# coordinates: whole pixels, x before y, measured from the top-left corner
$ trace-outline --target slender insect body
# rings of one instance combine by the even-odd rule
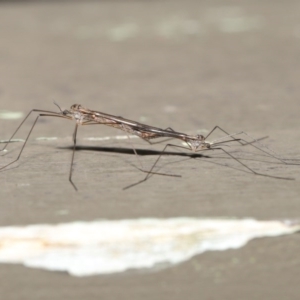
[[[151,132],[147,132],[142,130],[133,130],[136,135],[143,139],[148,141],[149,140],[156,138],[162,137],[161,135],[157,135],[157,134]]]
[[[140,137],[142,136],[142,132],[139,131],[135,128],[126,124],[116,124],[116,126],[112,125],[110,125],[116,128],[118,128],[130,134],[132,134]],[[143,138],[147,139],[146,137]]]
[[[73,120],[75,120],[77,124],[81,124],[80,125],[85,121],[85,115],[78,111],[72,111],[72,107],[70,111],[66,110],[65,109],[62,113],[62,116],[69,117]]]
[[[103,124],[114,127],[120,126],[119,125],[116,121],[102,117],[96,114],[95,114],[93,115],[92,115],[90,119],[92,120],[90,121],[95,121],[96,123]]]
[[[82,124],[83,123],[85,119],[84,115],[80,114],[82,113],[76,112],[75,112],[73,116],[76,121],[78,124]]]
[[[171,144],[167,144],[161,152],[149,171],[142,169],[138,169],[147,174],[144,179],[134,184],[127,186],[126,189],[147,180],[149,176],[155,174],[176,177],[182,177],[178,175],[169,174],[154,172],[155,167],[162,156],[168,147],[174,147],[186,149],[194,152],[198,152],[208,150],[219,150],[234,160],[254,174],[273,178],[290,180],[294,178],[278,177],[256,172],[240,160],[219,145],[230,142],[238,142],[241,146],[250,145],[270,156],[287,165],[300,165],[297,163],[289,163],[282,159],[271,150],[266,147],[255,146],[253,143],[257,143],[264,146],[250,136],[244,132],[230,134],[217,125],[206,136],[200,135],[189,135],[175,131],[171,128],[164,129],[144,124],[120,117],[85,108],[78,104],[71,105],[70,110],[63,110],[55,103],[61,112],[57,112],[35,109],[31,110],[18,127],[1,151],[4,151],[15,135],[32,112],[36,112],[38,114],[26,138],[17,158],[4,166],[0,167],[1,170],[18,161],[28,140],[35,125],[40,117],[56,117],[71,120],[75,120],[76,124],[73,135],[73,150],[69,175],[69,181],[77,191],[77,189],[72,180],[73,164],[76,147],[76,138],[78,125],[86,125],[101,124],[113,127],[137,136],[147,141],[157,138],[171,138],[180,140],[186,143],[186,146],[180,146]],[[230,139],[224,141],[224,138],[209,142],[205,140],[217,129],[226,134],[225,138]],[[250,143],[244,139],[235,137],[243,134],[252,139]],[[137,155],[137,151],[133,148],[135,154]],[[267,148],[269,151],[262,149]]]
[[[205,142],[205,137],[202,135],[188,136],[190,135],[183,135],[181,138],[188,146],[189,147],[191,151],[195,152],[206,149],[210,148],[210,143],[206,141]]]

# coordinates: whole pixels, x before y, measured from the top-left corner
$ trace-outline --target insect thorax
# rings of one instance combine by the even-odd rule
[[[205,137],[201,135],[197,135],[190,138],[186,139],[186,143],[188,144],[192,151],[196,151],[201,149],[202,148],[206,148]]]

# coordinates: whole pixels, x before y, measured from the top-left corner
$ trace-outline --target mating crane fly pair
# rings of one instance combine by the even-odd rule
[[[168,143],[165,146],[150,169],[151,170],[144,170],[143,167],[138,169],[146,174],[145,178],[138,182],[130,185],[124,188],[125,189],[132,187],[148,179],[151,174],[164,175],[174,177],[181,177],[180,175],[168,174],[156,172],[154,170],[158,162],[168,147],[175,147],[189,150],[196,153],[197,152],[208,150],[219,150],[226,154],[248,170],[253,174],[263,176],[280,179],[293,180],[293,178],[279,177],[261,173],[255,171],[240,160],[224,149],[221,145],[230,142],[236,142],[242,145],[250,145],[270,156],[287,165],[297,165],[294,163],[290,163],[280,157],[274,152],[259,142],[259,140],[253,138],[244,132],[230,134],[219,126],[215,126],[206,136],[200,135],[190,135],[176,131],[169,127],[165,129],[158,128],[120,117],[85,108],[78,104],[72,105],[69,110],[62,110],[56,102],[55,105],[59,108],[60,112],[54,112],[45,110],[35,109],[31,110],[14,132],[1,151],[5,150],[7,146],[30,115],[34,112],[39,113],[35,120],[16,159],[4,166],[0,167],[0,170],[4,169],[15,162],[18,161],[37,122],[40,117],[57,117],[75,121],[75,127],[73,135],[73,149],[69,175],[69,181],[77,191],[77,188],[72,179],[74,156],[75,155],[77,130],[79,125],[106,125],[125,131],[129,139],[129,134],[135,135],[147,142],[153,144],[151,140],[158,138],[178,139],[184,142],[185,146],[181,146]],[[210,142],[206,140],[215,130],[219,130],[225,134],[223,138]],[[251,138],[252,142],[248,142],[244,139],[240,137],[243,135]],[[139,156],[133,146],[133,150],[137,157]],[[265,147],[265,151],[261,146]],[[260,145],[254,145],[254,143]]]

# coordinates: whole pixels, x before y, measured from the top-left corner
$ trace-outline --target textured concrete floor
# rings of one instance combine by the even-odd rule
[[[207,131],[217,124],[232,132],[245,131],[256,137],[270,136],[264,143],[285,157],[300,159],[300,84],[300,5],[298,1],[251,1],[139,1],[73,1],[0,3],[0,110],[26,113],[34,108],[58,111],[53,100],[65,108],[76,102],[87,107],[164,128],[170,126],[176,130],[194,134]],[[279,180],[249,174],[235,162],[220,153],[213,153],[209,159],[194,159],[177,155],[163,157],[160,164],[162,172],[181,174],[182,178],[154,176],[146,182],[126,191],[121,188],[144,178],[134,166],[139,164],[134,154],[105,151],[104,147],[132,149],[130,143],[123,140],[89,141],[88,137],[103,137],[121,135],[119,131],[99,126],[80,128],[77,142],[87,151],[78,151],[75,158],[74,181],[80,190],[76,193],[68,181],[71,139],[74,123],[53,118],[44,118],[36,127],[20,160],[12,170],[0,172],[0,225],[65,222],[79,220],[185,216],[204,217],[251,217],[259,219],[300,218],[300,167],[286,166],[262,156],[248,154],[252,147],[243,148],[240,155],[249,166],[262,173],[276,176],[293,177],[295,181]],[[16,265],[0,265],[0,299],[184,299],[299,299],[300,253],[299,235],[280,238],[256,240],[240,250],[206,253],[180,265],[156,273],[128,274],[90,277],[77,279],[64,274],[30,269]],[[0,120],[0,139],[8,138],[21,120]],[[3,165],[17,156],[21,143],[14,143],[7,154],[0,159]],[[163,144],[152,147],[136,139],[131,140],[137,149],[162,150]],[[142,155],[141,160],[146,168],[151,166],[158,155]],[[24,138],[34,119],[33,115],[16,137]],[[35,140],[40,137],[57,137],[57,140]],[[241,150],[233,147],[229,151]]]

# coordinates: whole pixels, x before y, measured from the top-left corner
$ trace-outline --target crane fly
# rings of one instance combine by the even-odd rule
[[[16,159],[1,167],[1,170],[18,161],[37,122],[40,117],[56,117],[75,121],[75,128],[73,134],[73,149],[69,174],[69,180],[76,191],[78,189],[72,180],[73,167],[76,144],[77,133],[79,125],[105,125],[125,131],[129,139],[129,134],[135,135],[147,142],[153,144],[151,140],[158,138],[179,139],[186,145],[181,146],[168,143],[159,154],[157,159],[149,170],[145,170],[142,168],[137,168],[146,174],[144,179],[136,183],[129,185],[123,189],[127,189],[140,183],[147,180],[152,174],[176,177],[182,177],[179,175],[154,172],[154,169],[161,157],[166,151],[167,147],[175,147],[185,149],[194,152],[213,150],[220,150],[234,160],[254,174],[274,178],[291,180],[294,178],[280,177],[260,173],[255,171],[223,148],[222,144],[233,142],[237,142],[243,146],[250,145],[276,159],[285,164],[292,164],[274,154],[269,153],[273,150],[265,150],[253,143],[261,145],[258,139],[254,139],[245,132],[241,132],[230,134],[219,126],[215,126],[206,136],[202,135],[190,135],[173,130],[171,127],[164,129],[144,124],[118,116],[113,115],[89,109],[77,104],[72,105],[69,110],[63,110],[55,103],[60,111],[56,112],[46,110],[32,109],[17,128],[5,145],[1,151],[5,150],[7,146],[12,140],[18,131],[30,115],[35,112],[38,114],[32,125],[21,149]],[[206,140],[215,130],[219,130],[224,133],[227,140],[220,139],[210,142]],[[239,136],[245,135],[253,139],[249,142]],[[137,157],[139,156],[133,146],[133,150]]]

